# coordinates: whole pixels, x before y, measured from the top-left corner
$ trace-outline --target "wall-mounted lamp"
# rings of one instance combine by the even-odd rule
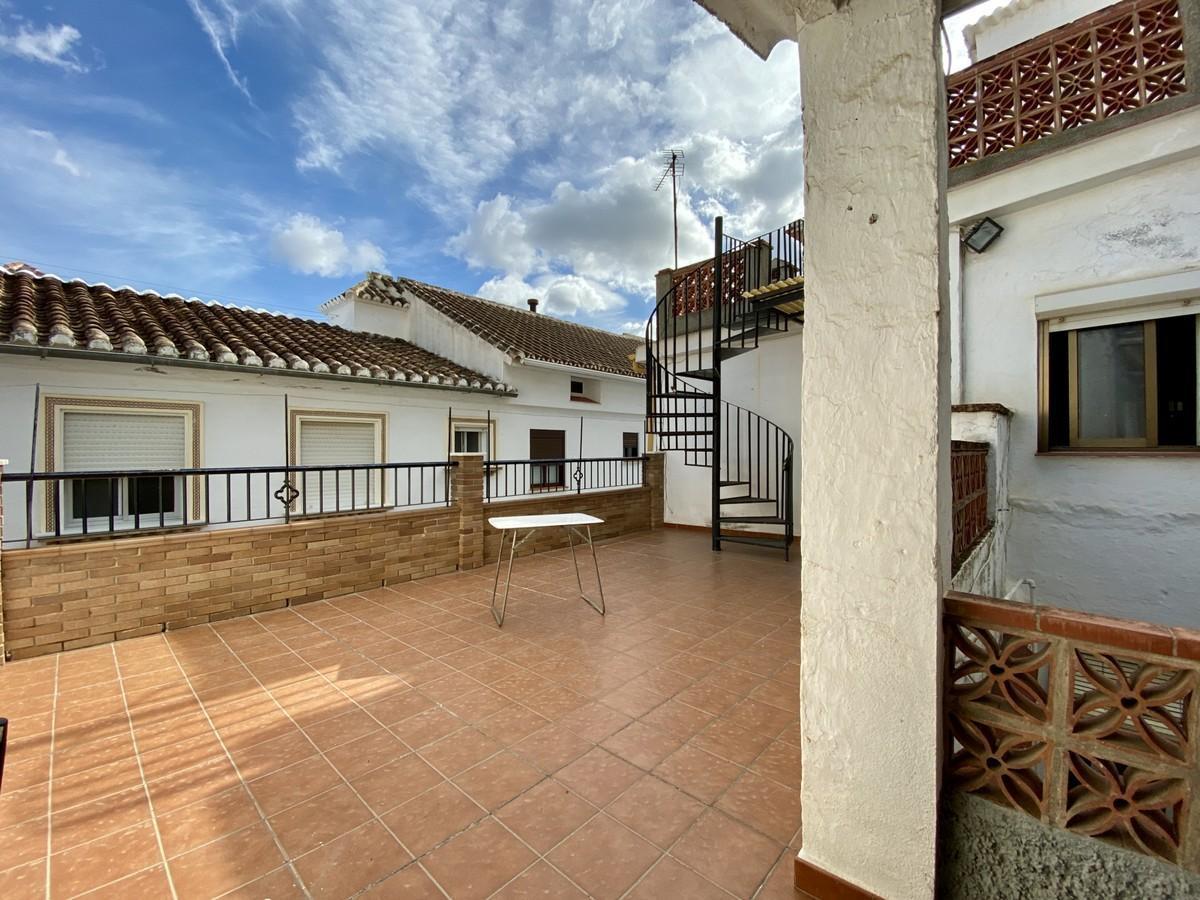
[[[1003,231],[1003,227],[988,216],[974,224],[961,240],[968,248],[977,253],[983,253]]]

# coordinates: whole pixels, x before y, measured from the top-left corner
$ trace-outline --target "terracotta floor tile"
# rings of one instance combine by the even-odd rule
[[[553,721],[560,720],[565,714],[588,704],[588,699],[582,695],[565,687],[555,685],[524,701],[524,705],[541,715]]]
[[[502,747],[498,742],[474,728],[467,727],[422,748],[419,755],[446,777],[452,777],[481,762],[500,751]]]
[[[745,772],[725,793],[717,803],[718,807],[743,823],[782,843],[788,843],[800,826],[801,810],[800,792],[752,772]]]
[[[0,895],[7,900],[46,900],[46,877],[47,861],[44,857],[36,861],[5,870],[0,870]]]
[[[52,817],[51,852],[58,853],[71,847],[150,821],[150,809],[144,789],[140,786],[58,812]]]
[[[772,740],[765,734],[747,729],[727,718],[723,717],[713,722],[701,732],[691,739],[690,744],[712,754],[740,765],[747,765],[753,761]]]
[[[633,765],[601,748],[594,749],[558,772],[555,777],[560,781],[592,803],[602,806],[614,799],[641,777],[643,773]]]
[[[347,784],[339,785],[269,818],[268,822],[289,858],[295,858],[360,826],[373,817],[372,813]]]
[[[783,845],[759,834],[720,812],[708,810],[696,824],[672,849],[671,854],[710,880],[739,897],[750,897],[775,864]]]
[[[586,739],[595,743],[601,741],[630,723],[632,719],[625,714],[599,703],[591,702],[563,714],[559,719],[559,723]]]
[[[513,745],[549,724],[549,720],[527,708],[512,702],[510,705],[480,722],[478,727],[485,733],[507,746]]]
[[[639,721],[632,723],[625,728],[605,739],[601,746],[638,767],[648,770],[652,768],[681,746],[682,740],[671,734]]]
[[[46,855],[48,818],[44,815],[38,818],[26,819],[21,822],[0,829],[0,871],[33,862]]]
[[[563,726],[552,724],[531,734],[512,747],[514,751],[547,774],[551,774],[581,756],[593,747],[591,743]]]
[[[739,695],[711,684],[697,683],[677,694],[676,699],[714,715],[719,715],[731,707],[740,699]]]
[[[483,687],[459,696],[444,703],[443,707],[468,723],[477,724],[492,715],[507,707],[512,701],[490,688]]]
[[[331,750],[326,754],[326,758],[347,780],[353,780],[383,765],[393,762],[409,753],[409,748],[389,731],[380,730]]]
[[[158,815],[157,822],[165,853],[168,858],[179,855],[203,844],[262,821],[250,795],[243,786],[239,785],[226,791],[168,813]]]
[[[161,860],[152,825],[147,822],[129,829],[113,833],[88,843],[79,845],[50,857],[50,881],[52,897],[71,897],[158,864]]]
[[[230,753],[243,779],[247,781],[252,781],[299,762],[315,758],[318,752],[311,742],[301,733],[297,732],[246,747],[230,749]]]
[[[725,715],[732,721],[745,728],[774,738],[795,718],[795,714],[747,697],[734,705]]]
[[[669,698],[665,695],[652,690],[647,687],[627,684],[601,698],[602,703],[630,717],[635,719],[650,711]]]
[[[395,693],[383,699],[363,703],[363,709],[383,724],[389,726],[434,707],[434,702],[420,693],[410,688],[406,688],[401,692]]]
[[[540,861],[527,869],[492,896],[497,900],[564,900],[575,898],[584,898],[588,896],[545,862]]]
[[[801,751],[799,747],[778,740],[772,742],[748,765],[751,770],[786,786],[799,789],[801,773]]]
[[[714,803],[742,772],[741,768],[691,745],[686,745],[663,760],[654,770],[654,774],[707,804]]]
[[[290,866],[283,866],[244,885],[222,896],[221,900],[283,900],[307,900],[299,880]]]
[[[544,774],[510,751],[505,751],[460,774],[454,779],[455,783],[477,803],[492,812],[544,778]]]
[[[139,900],[171,900],[172,896],[165,869],[159,865],[134,874],[79,896],[88,900],[128,900],[133,897]]]
[[[320,757],[315,757],[278,770],[262,778],[249,782],[247,786],[266,815],[270,816],[327,790],[342,782],[338,773],[330,764]]]
[[[421,748],[453,733],[466,726],[466,722],[444,709],[436,707],[424,711],[389,726],[394,734],[415,750]]]
[[[139,746],[143,769],[147,780],[156,780],[183,769],[217,760],[225,756],[225,751],[214,733],[210,732],[190,739],[152,749]]]
[[[456,900],[477,900],[488,897],[537,859],[528,848],[491,817],[424,856],[421,862],[448,895]]]
[[[168,864],[173,882],[180,897],[214,897],[255,879],[280,866],[284,861],[267,826],[261,822],[248,828],[224,836],[171,859]]]
[[[795,859],[798,851],[788,849],[784,851],[754,900],[797,900],[801,896],[794,887],[795,875]]]
[[[359,900],[435,900],[444,900],[445,896],[419,864],[414,863],[377,883],[359,895]]]
[[[326,751],[345,743],[367,735],[381,728],[381,724],[366,712],[360,709],[355,709],[342,715],[309,725],[304,728],[305,736],[322,751]]]
[[[131,788],[142,783],[142,777],[135,757],[128,757],[69,776],[54,778],[51,789],[51,807],[56,811]],[[16,788],[15,784],[10,785],[9,772],[6,768],[4,783],[4,796],[8,797]]]
[[[483,818],[488,814],[451,782],[443,782],[400,805],[382,817],[383,822],[412,854],[419,856]]]
[[[147,785],[156,815],[162,814],[225,791],[241,783],[237,773],[227,759],[219,758],[197,766],[151,781]]]
[[[686,740],[699,732],[714,719],[713,715],[683,703],[676,698],[672,698],[647,714],[640,721],[674,735],[682,740]]]
[[[341,898],[350,896],[408,864],[412,858],[378,821],[373,820],[295,860],[295,867],[314,898]]]
[[[673,786],[651,775],[646,775],[608,806],[606,811],[648,840],[664,849],[669,848],[681,835],[685,833],[706,809],[705,805]]]
[[[661,851],[618,822],[602,814],[587,823],[546,857],[592,897],[602,900],[611,900],[620,896],[633,885],[658,858]]]
[[[414,753],[379,767],[364,775],[352,780],[352,786],[377,815],[381,815],[443,781],[443,777]]]
[[[627,896],[628,900],[661,900],[668,897],[685,897],[689,900],[730,900],[730,894],[669,856],[664,856],[642,879]]]
[[[504,806],[496,814],[496,818],[541,854],[547,852],[595,814],[596,808],[552,779],[547,779]]]

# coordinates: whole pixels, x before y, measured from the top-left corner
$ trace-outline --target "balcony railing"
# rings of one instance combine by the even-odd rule
[[[977,794],[1055,827],[1109,842],[1180,866],[1192,872],[1200,871],[1200,833],[1193,807],[1200,795],[1200,765],[1195,720],[1200,667],[1197,657],[1200,633],[954,592],[946,597],[944,628],[946,660],[946,783],[956,790]]]
[[[988,515],[988,475],[987,464],[989,444],[964,441],[952,441],[951,466],[953,509],[953,537],[952,552],[953,570],[957,570],[970,552],[992,525]]]
[[[949,167],[963,166],[1059,134],[1161,102],[1186,91],[1184,37],[1179,0],[1127,0],[990,57],[946,79]]]
[[[289,521],[297,517],[450,504],[451,496],[450,471],[457,465],[455,461],[323,466],[296,466],[18,473],[2,474],[7,527],[3,536],[5,545],[31,545],[33,541],[149,532],[177,528]],[[21,517],[24,524],[13,528]]]
[[[561,459],[490,460],[485,463],[485,497],[487,501],[523,498],[559,493],[580,493],[642,486],[644,457],[617,457]]]
[[[744,292],[763,288],[775,283],[803,275],[803,220],[796,220],[750,241],[741,241],[727,236],[725,250],[722,255],[722,304],[729,305],[741,303]],[[674,295],[672,311],[676,317],[699,313],[712,308],[715,285],[715,268],[712,258],[675,271],[673,278]]]

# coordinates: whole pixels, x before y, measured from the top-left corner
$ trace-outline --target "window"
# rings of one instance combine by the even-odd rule
[[[626,458],[635,458],[639,456],[639,436],[637,432],[624,432],[623,437],[622,455]]]
[[[321,466],[320,470],[297,474],[295,486],[302,492],[304,513],[330,513],[383,505],[383,479],[380,470],[353,468],[382,462],[383,416],[358,419],[314,416],[300,416],[297,420],[297,463],[302,466]]]
[[[452,425],[453,433],[452,453],[484,454],[494,456],[494,436],[490,446],[488,441],[489,429],[493,429],[493,436],[495,423],[485,419],[454,420]]]
[[[531,464],[530,485],[536,488],[564,487],[565,483],[565,466],[562,462],[565,458],[565,431],[530,429],[530,460],[553,460],[557,462],[542,464]]]
[[[61,421],[61,470],[69,472],[79,472],[123,469],[129,470],[181,469],[187,466],[187,422],[183,414],[143,414],[135,412],[64,410]],[[181,476],[134,476],[130,477],[73,479],[64,482],[60,509],[65,519],[59,524],[69,530],[83,530],[85,521],[88,530],[107,530],[111,521],[113,527],[146,527],[183,522],[184,480]]]
[[[1197,444],[1197,316],[1173,314],[1151,319],[1116,321],[1104,324],[1068,319],[1043,324],[1043,395],[1040,444],[1042,450],[1061,449],[1195,448]]]
[[[570,379],[570,398],[572,402],[600,403],[600,391],[598,382],[592,379]]]
[[[581,380],[571,380],[571,394],[574,396],[584,396],[584,382]]]

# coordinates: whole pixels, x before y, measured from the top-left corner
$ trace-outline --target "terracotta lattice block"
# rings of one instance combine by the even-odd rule
[[[948,774],[951,782],[961,790],[983,794],[1000,803],[1041,819],[1046,809],[1046,777],[1050,754],[1050,744],[1031,735],[1005,731],[1000,728],[950,714],[949,723],[955,749],[950,759]]]
[[[962,702],[974,702],[1041,723],[1048,719],[1048,696],[1044,683],[1051,671],[1052,660],[1048,641],[1014,635],[973,625],[951,622],[946,626],[951,642],[951,696]]]

